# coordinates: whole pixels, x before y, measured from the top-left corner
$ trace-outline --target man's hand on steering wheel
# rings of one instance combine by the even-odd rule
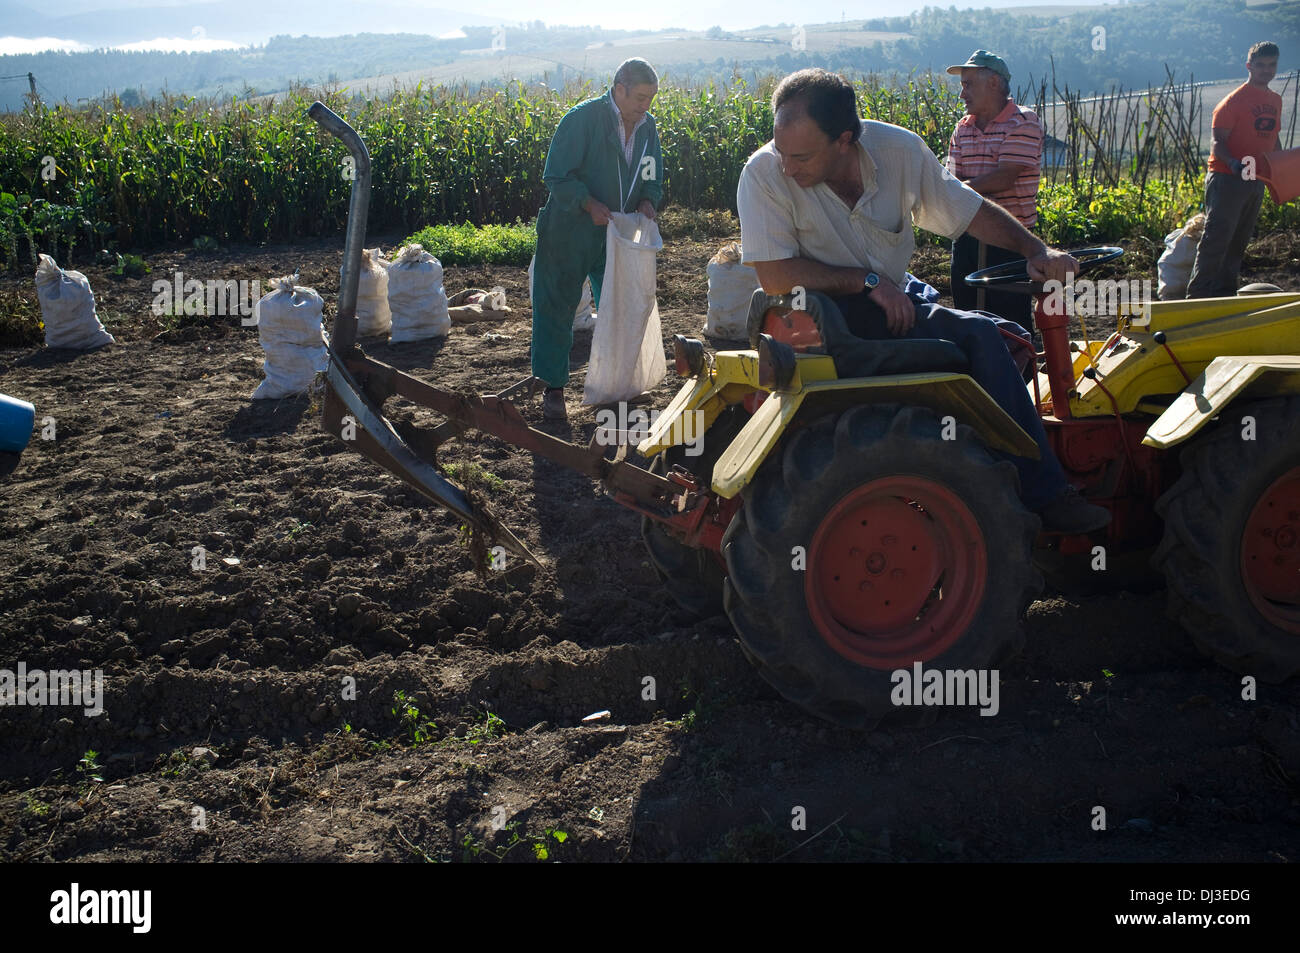
[[[1041,282],[1055,280],[1064,284],[1070,281],[1080,270],[1080,263],[1067,252],[1044,246],[1043,251],[1027,259],[1027,274],[1035,281]]]

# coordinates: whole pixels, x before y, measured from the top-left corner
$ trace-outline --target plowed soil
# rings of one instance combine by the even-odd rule
[[[338,241],[314,245],[152,253],[147,277],[115,282],[104,268],[84,267],[118,346],[80,354],[33,348],[0,350],[0,391],[28,400],[56,422],[54,440],[35,439],[0,488],[0,669],[102,669],[104,714],[57,706],[0,708],[0,860],[1062,860],[1294,861],[1300,858],[1300,685],[1260,686],[1258,700],[1242,700],[1241,678],[1203,658],[1164,613],[1163,591],[1046,596],[1028,611],[1024,654],[1001,668],[1000,713],[948,712],[932,723],[856,733],[821,722],[776,695],[746,661],[725,615],[695,620],[669,600],[648,564],[636,518],[586,478],[482,436],[451,444],[443,462],[472,466],[490,503],[545,565],[477,576],[455,517],[428,507],[389,475],[322,431],[314,398],[250,402],[262,360],[255,330],[227,317],[167,331],[150,313],[151,281],[183,269],[187,278],[263,279],[295,271],[333,307],[342,247]],[[399,345],[363,339],[368,353],[445,387],[492,393],[528,375],[529,313],[523,268],[447,268],[447,290],[502,284],[515,311],[504,323],[457,325],[444,341]],[[706,307],[705,265],[717,243],[672,241],[659,261],[663,333],[699,333]],[[551,430],[584,445],[595,422],[570,388],[570,426]],[[36,303],[31,277],[0,279],[1,301]],[[930,248],[913,268],[946,290],[946,259]],[[1257,277],[1292,283],[1293,240]],[[572,357],[578,384],[591,334],[579,333]],[[672,377],[653,393],[662,408],[677,388]],[[206,569],[192,568],[196,546],[206,549]],[[90,750],[101,770],[77,767]]]

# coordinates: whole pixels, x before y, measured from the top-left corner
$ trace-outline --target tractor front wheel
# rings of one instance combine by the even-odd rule
[[[972,428],[962,425],[946,440],[940,420],[928,409],[894,405],[860,406],[820,420],[793,435],[756,475],[722,543],[728,571],[724,605],[745,649],[766,680],[791,701],[828,720],[851,727],[868,727],[895,710],[892,673],[920,662],[929,669],[986,670],[1019,648],[1021,615],[1043,584],[1030,555],[1040,521],[1018,500],[1016,470],[1010,462],[995,460]]]
[[[1165,524],[1165,535],[1153,559],[1167,580],[1169,614],[1186,629],[1199,649],[1230,669],[1278,683],[1300,672],[1300,396],[1245,403],[1223,413],[1213,429],[1193,442],[1182,454],[1183,475],[1155,505]]]

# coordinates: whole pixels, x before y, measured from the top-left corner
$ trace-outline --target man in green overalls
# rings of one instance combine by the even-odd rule
[[[584,280],[589,276],[597,309],[605,265],[606,227],[611,212],[639,212],[653,220],[662,197],[662,154],[654,118],[647,111],[658,89],[657,74],[647,61],[634,57],[620,65],[609,93],[576,105],[562,119],[550,144],[543,177],[551,194],[537,221],[537,244],[532,297],[532,373],[548,384],[542,406],[545,420],[563,420],[567,417],[563,388],[568,379],[568,362],[573,339],[572,327]]]

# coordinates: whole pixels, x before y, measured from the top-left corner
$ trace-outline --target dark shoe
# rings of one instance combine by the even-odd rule
[[[1070,534],[1086,534],[1102,529],[1110,523],[1111,517],[1109,510],[1087,502],[1073,486],[1067,485],[1066,489],[1052,502],[1038,511],[1043,524],[1043,531]]]
[[[547,388],[543,398],[542,407],[544,420],[553,421],[567,421],[567,411],[564,398],[563,388]]]

